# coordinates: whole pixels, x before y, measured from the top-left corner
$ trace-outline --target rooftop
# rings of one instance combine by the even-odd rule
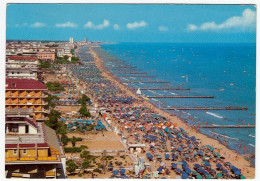
[[[11,78],[7,78],[6,81],[6,90],[47,90],[47,88],[44,84],[37,80],[29,79],[25,79]]]
[[[11,57],[7,57],[7,59],[20,60],[37,60],[39,59],[35,57],[31,57],[19,56],[9,56]]]

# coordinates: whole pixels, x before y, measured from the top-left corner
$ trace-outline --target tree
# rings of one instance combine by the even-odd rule
[[[74,162],[72,160],[68,160],[66,163],[67,166],[66,169],[68,172],[73,173],[78,167],[78,165]]]
[[[61,139],[62,142],[65,147],[68,143],[70,139],[66,136],[68,135],[62,134]]]
[[[79,58],[74,56],[72,56],[71,61],[71,63],[75,64],[75,63],[79,62]]]
[[[74,135],[73,138],[71,140],[72,145],[74,148],[77,141],[76,137]]]
[[[87,108],[86,109],[86,105],[82,105],[79,111],[80,114],[85,117],[91,117],[91,115]]]
[[[47,98],[45,98],[45,101],[49,104],[46,106],[53,108],[55,107],[55,105],[53,101],[55,100],[59,100],[59,97],[50,95],[49,94]]]
[[[59,112],[52,109],[50,112],[49,116],[49,120],[45,121],[45,124],[51,128],[57,131],[58,127],[58,119],[59,119],[61,114]]]
[[[86,151],[83,151],[80,155],[80,157],[85,159],[89,158],[90,154],[90,152],[85,150]]]
[[[85,159],[82,164],[81,168],[83,171],[84,173],[85,169],[86,169],[90,167],[91,166],[91,162],[89,160]]]
[[[51,83],[53,82],[47,82],[46,85],[48,89],[48,90],[53,91],[64,91],[64,87],[59,83],[57,82]]]
[[[68,133],[68,129],[66,124],[61,121],[58,121],[58,126],[56,127],[58,127],[56,131],[56,133],[61,135],[66,134]]]
[[[81,145],[80,148],[83,150],[85,150],[89,148],[85,145]]]
[[[90,98],[84,94],[83,94],[81,99],[78,100],[78,103],[82,105],[88,103],[86,102],[90,101]]]
[[[40,65],[41,68],[50,68],[51,67],[51,63],[44,61],[45,62],[41,62]]]

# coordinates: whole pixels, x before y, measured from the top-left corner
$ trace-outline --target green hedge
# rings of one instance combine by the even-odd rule
[[[80,152],[83,150],[79,147],[65,147],[64,149],[66,153],[75,153]]]

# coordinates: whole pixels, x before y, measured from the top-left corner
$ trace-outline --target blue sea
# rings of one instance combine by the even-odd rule
[[[169,84],[155,83],[128,83],[128,86],[137,88],[146,87],[177,87],[190,88],[190,90],[143,90],[142,93],[148,96],[175,95],[195,95],[214,96],[214,99],[151,99],[152,102],[161,107],[167,107],[171,106],[182,107],[192,107],[196,106],[207,107],[224,107],[228,106],[237,107],[248,107],[248,110],[236,110],[182,111],[170,111],[180,116],[190,124],[213,124],[222,125],[255,124],[255,109],[256,65],[256,44],[210,44],[166,43],[119,43],[117,44],[106,44],[101,46],[106,52],[127,65],[137,66],[139,72],[147,72],[148,75],[155,76],[154,78],[134,77],[120,77],[122,81],[154,80],[169,81]],[[214,132],[216,138],[223,142],[226,141],[229,147],[236,150],[241,153],[255,153],[255,128],[205,128],[200,131],[212,137]],[[105,66],[111,66],[111,62],[105,62]],[[114,69],[115,76],[118,75]]]

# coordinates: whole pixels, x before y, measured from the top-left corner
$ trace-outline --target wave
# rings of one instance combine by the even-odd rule
[[[235,140],[239,140],[240,139],[231,137],[218,133],[214,132],[209,130],[210,132],[215,134],[218,135],[223,136],[223,137]]]
[[[205,112],[208,114],[218,118],[222,119],[223,117],[214,113],[209,112]]]
[[[252,137],[256,138],[255,137],[255,136],[250,134],[247,136]]]
[[[178,95],[176,93],[170,92],[170,94],[174,95]]]
[[[157,101],[159,100],[152,98],[152,100]]]
[[[150,92],[155,94],[157,93],[151,90],[147,90]]]
[[[255,145],[249,143],[250,146],[255,147]]]

